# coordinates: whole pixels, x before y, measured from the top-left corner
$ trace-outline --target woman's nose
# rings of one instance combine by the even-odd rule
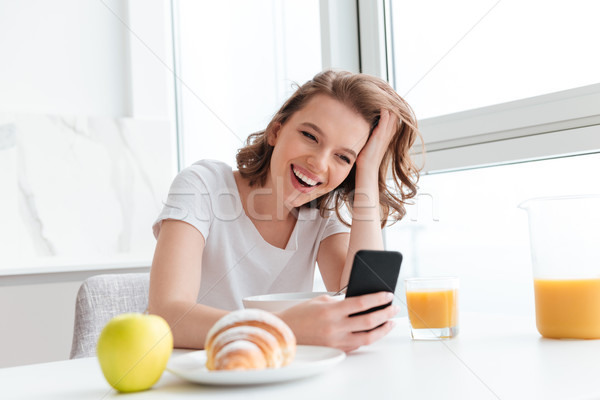
[[[308,158],[307,162],[310,165],[314,172],[322,172],[326,170],[327,166],[327,155],[323,152],[319,152],[317,153],[311,154]]]

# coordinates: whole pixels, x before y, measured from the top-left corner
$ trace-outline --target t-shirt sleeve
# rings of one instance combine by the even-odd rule
[[[343,224],[338,218],[336,212],[330,212],[329,216],[326,221],[325,226],[321,240],[322,240],[334,234],[341,233],[350,233],[350,228]]]
[[[162,210],[152,226],[154,236],[157,238],[162,224],[162,220],[171,219],[183,221],[195,227],[203,236],[206,239],[209,233],[213,215],[210,196],[209,195],[210,191],[203,178],[201,169],[190,167],[181,171],[175,178],[172,183],[165,203]]]

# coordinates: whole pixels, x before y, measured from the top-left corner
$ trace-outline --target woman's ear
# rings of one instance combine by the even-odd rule
[[[279,123],[274,123],[270,129],[267,133],[268,144],[274,147],[279,136],[281,128],[281,124]]]

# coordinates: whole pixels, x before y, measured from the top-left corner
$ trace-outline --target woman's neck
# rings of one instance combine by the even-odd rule
[[[264,186],[250,186],[248,180],[242,177],[239,171],[234,171],[234,177],[240,194],[240,198],[246,214],[252,221],[270,221],[282,223],[293,221],[297,219],[296,209],[289,209],[284,203],[281,192],[280,194],[269,179]]]
[[[241,176],[238,171],[234,171],[234,176],[244,211],[263,239],[271,245],[278,248],[285,249],[295,227],[297,219],[295,212],[292,212],[284,206],[284,202],[278,199],[276,191],[269,188],[269,185],[259,188],[254,188],[249,185],[248,181]]]

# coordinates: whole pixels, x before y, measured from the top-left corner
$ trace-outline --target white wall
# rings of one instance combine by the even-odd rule
[[[0,2],[0,51],[3,60],[0,66],[0,112],[14,112],[114,116],[129,116],[131,112],[131,93],[129,81],[129,44],[128,33],[117,18],[99,1],[58,0],[49,2],[41,0],[5,1]],[[110,0],[106,3],[122,16],[127,16],[127,1]]]
[[[48,114],[72,116],[96,116],[171,119],[170,58],[170,33],[168,0],[57,0],[50,2],[39,0],[0,0],[0,7],[0,113]],[[71,343],[76,292],[83,279],[96,273],[140,271],[139,268],[96,270],[92,269],[82,272],[63,272],[49,271],[35,274],[27,273],[16,275],[0,274],[0,367],[64,359],[68,358]]]

